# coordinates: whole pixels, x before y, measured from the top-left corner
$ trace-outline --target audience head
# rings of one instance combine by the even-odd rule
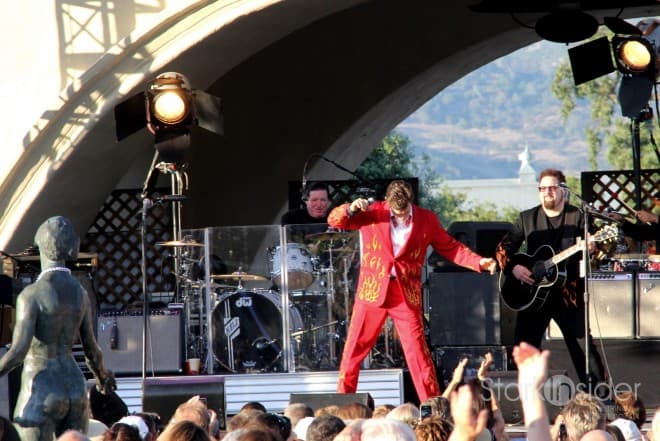
[[[621,431],[623,436],[626,441],[642,441],[643,437],[639,429],[635,423],[631,420],[623,418],[617,418],[609,424],[616,427]]]
[[[196,424],[206,431],[209,429],[210,418],[210,414],[206,405],[197,394],[185,402],[180,404],[177,408],[169,423],[169,425],[183,421],[190,421]]]
[[[284,415],[290,420],[292,427],[295,427],[302,418],[314,416],[314,410],[308,405],[304,403],[291,403],[286,407],[284,411]]]
[[[596,429],[598,430],[593,430],[586,433],[579,441],[613,441],[612,437],[607,431],[600,429]]]
[[[646,410],[643,401],[630,391],[622,391],[624,392],[617,393],[615,397],[615,418],[624,418],[632,421],[636,424],[638,428],[642,427],[646,419]]]
[[[61,436],[57,438],[57,441],[90,441],[90,438],[86,435],[76,430],[66,430]],[[5,441],[10,439],[0,436],[0,440]]]
[[[340,418],[345,421],[356,419],[367,419],[372,417],[372,411],[367,405],[357,402],[353,402],[340,406],[338,410],[336,415]]]
[[[319,416],[327,414],[333,415],[337,416],[339,411],[339,406],[334,404],[332,405],[325,406],[316,410],[314,416],[318,417]]]
[[[237,441],[276,441],[280,438],[274,436],[274,435],[271,431],[263,429],[251,429],[249,430],[243,430],[239,437],[238,436]]]
[[[375,408],[372,414],[372,418],[384,418],[389,412],[395,408],[395,406],[390,404],[382,404],[384,405],[380,405]]]
[[[346,427],[335,437],[333,441],[352,441],[361,440],[362,426],[366,419],[356,419],[346,423]],[[378,419],[377,421],[382,421],[385,419]]]
[[[305,441],[331,441],[347,426],[342,419],[333,415],[323,415],[313,419],[310,423],[304,436],[298,434],[299,438]]]
[[[411,403],[405,403],[394,408],[385,418],[388,419],[400,421],[412,427],[417,423],[420,417],[420,413],[418,407]]]
[[[262,403],[254,401],[252,401],[244,404],[239,411],[239,413],[241,413],[245,411],[253,410],[257,410],[266,413],[267,411],[265,407]]]
[[[261,429],[270,431],[276,439],[283,441],[287,441],[291,435],[292,429],[289,418],[272,413],[259,413],[248,422],[246,428],[251,429]]]
[[[377,420],[371,419],[365,420],[361,428],[361,434],[360,441],[416,441],[415,434],[410,426],[400,421],[386,418]]]
[[[131,424],[127,424],[123,422],[115,422],[103,435],[102,441],[143,441],[140,432],[138,428]]]
[[[168,426],[158,439],[158,441],[211,441],[207,431],[193,422],[184,420],[183,421],[177,422]]]
[[[440,416],[436,414],[426,418],[420,422],[414,427],[414,431],[417,441],[447,441],[452,430],[452,426],[449,421],[440,417]]]
[[[561,412],[558,419],[558,424],[564,424],[568,439],[567,441],[578,441],[588,432],[598,429],[603,430],[605,427],[605,414],[604,409],[599,399],[593,396],[583,392],[578,392],[564,407]]]
[[[610,424],[606,425],[605,430],[613,439],[613,441],[625,441],[625,437],[621,431],[616,425],[615,425]]]

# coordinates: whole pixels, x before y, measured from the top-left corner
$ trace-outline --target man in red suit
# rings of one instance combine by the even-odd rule
[[[440,394],[435,368],[425,340],[423,323],[421,275],[429,244],[450,261],[478,272],[483,271],[495,272],[496,266],[494,259],[481,257],[448,234],[432,211],[417,206],[412,203],[414,197],[411,185],[403,180],[395,180],[388,185],[384,202],[376,202],[370,205],[366,199],[359,198],[348,204],[344,204],[333,209],[328,218],[329,225],[336,228],[354,230],[359,229],[361,233],[361,265],[354,305],[339,372],[338,393],[354,393],[357,388],[360,365],[375,343],[387,316],[391,317],[397,330],[409,370],[420,401]]]

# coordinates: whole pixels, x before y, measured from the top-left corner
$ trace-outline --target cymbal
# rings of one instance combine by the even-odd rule
[[[305,235],[305,239],[311,240],[315,240],[326,241],[335,240],[348,239],[354,236],[354,232],[325,231],[327,232],[316,233],[312,234]]]
[[[212,279],[225,280],[234,280],[255,281],[264,281],[269,280],[265,277],[260,275],[256,275],[244,273],[233,273],[231,274],[212,275],[210,276]]]
[[[178,247],[203,247],[204,245],[198,242],[194,241],[165,241],[163,242],[158,242],[155,244],[161,246]]]

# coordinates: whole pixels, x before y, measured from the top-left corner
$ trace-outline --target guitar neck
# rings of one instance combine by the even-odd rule
[[[551,258],[546,261],[546,267],[549,265],[555,265],[559,263],[573,255],[581,250],[584,242],[580,239],[576,244],[556,254]]]

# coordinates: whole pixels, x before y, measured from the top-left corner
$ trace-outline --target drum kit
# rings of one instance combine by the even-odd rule
[[[356,237],[353,233],[328,231],[304,236],[310,244],[288,243],[285,253],[279,245],[269,249],[267,255],[270,277],[246,273],[239,266],[238,271],[227,273],[223,263],[214,262],[210,265],[211,299],[210,314],[206,314],[206,287],[203,269],[204,262],[192,257],[199,254],[193,251],[204,245],[192,240],[161,242],[157,245],[177,248],[181,258],[179,281],[184,314],[185,358],[204,358],[212,356],[219,369],[230,372],[278,372],[284,369],[283,303],[282,294],[285,282],[288,287],[288,302],[289,347],[296,370],[313,370],[336,369],[344,338],[348,313],[351,302],[351,267],[357,251],[350,242]],[[271,283],[270,288],[245,288],[249,281]],[[283,276],[283,259],[286,259],[286,281]],[[337,296],[336,285],[342,288],[342,296]]]

